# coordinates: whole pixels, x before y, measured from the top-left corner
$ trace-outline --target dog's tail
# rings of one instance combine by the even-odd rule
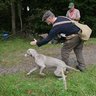
[[[80,71],[72,67],[68,66],[66,66],[66,68],[71,69],[76,71]]]

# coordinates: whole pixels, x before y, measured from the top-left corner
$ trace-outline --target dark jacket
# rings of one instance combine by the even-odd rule
[[[67,24],[63,24],[57,25],[53,27],[52,28],[49,33],[48,36],[40,41],[37,41],[37,45],[40,46],[41,46],[48,43],[50,41],[56,37],[54,36],[58,36],[57,35],[62,33],[66,35],[67,36],[71,35],[72,34],[77,34],[78,33],[80,29],[72,23],[65,23]],[[61,17],[60,15],[60,17],[58,16],[55,22],[54,23],[54,24],[58,22],[65,21],[71,21],[65,17]]]

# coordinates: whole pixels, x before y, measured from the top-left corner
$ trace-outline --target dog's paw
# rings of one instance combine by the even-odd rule
[[[58,80],[63,80],[62,76],[61,78],[58,78]]]
[[[31,74],[29,73],[25,74],[28,76]]]
[[[57,79],[59,80],[63,80],[63,77],[59,78]],[[64,77],[67,78],[67,76]]]
[[[40,74],[41,76],[45,76],[47,74],[41,73]]]

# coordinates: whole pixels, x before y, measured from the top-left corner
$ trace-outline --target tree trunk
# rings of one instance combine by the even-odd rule
[[[19,0],[18,3],[18,14],[20,21],[21,33],[22,31],[22,22],[21,9],[21,1]]]
[[[16,30],[15,19],[15,6],[14,2],[11,2],[11,8],[12,20],[12,34],[16,35],[14,34],[16,34]]]

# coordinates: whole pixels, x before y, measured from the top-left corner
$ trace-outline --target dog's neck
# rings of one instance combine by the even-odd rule
[[[31,55],[34,57],[35,58],[39,55],[37,54]]]

